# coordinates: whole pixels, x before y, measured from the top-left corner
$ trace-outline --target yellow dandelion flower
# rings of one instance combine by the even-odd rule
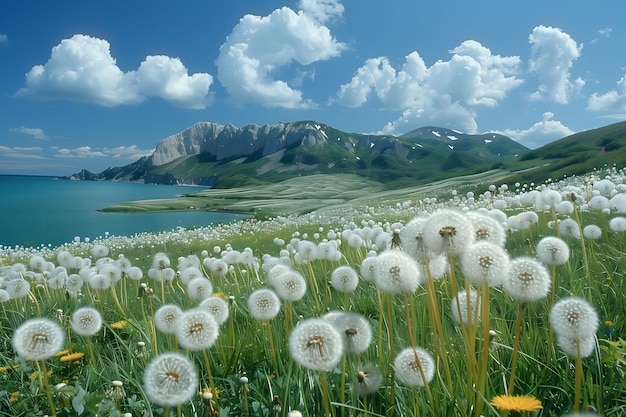
[[[613,327],[614,325],[614,323],[610,320],[606,320],[604,323],[605,325],[609,327]]]
[[[19,368],[20,365],[11,365],[13,366],[8,366],[0,367],[0,372],[5,372],[10,369],[15,369]]]
[[[120,320],[120,321],[110,324],[110,327],[114,329],[121,330],[125,328],[130,322],[131,324],[131,320]]]
[[[63,356],[68,354],[71,352],[68,350],[63,350],[58,352],[53,356],[60,357],[58,356]]]
[[[76,353],[68,354],[66,355],[61,357],[60,360],[62,362],[70,362],[78,360],[84,357],[84,353],[82,352],[74,352]]]
[[[504,410],[521,412],[526,411],[535,411],[543,408],[541,403],[535,396],[517,395],[512,396],[510,395],[500,395],[493,398],[491,402],[491,405],[499,409]]]
[[[217,297],[224,298],[222,299],[228,300],[229,298],[222,292],[216,292],[212,294],[212,296]]]
[[[30,374],[28,378],[31,380],[37,379],[38,378],[40,373],[39,371],[36,371],[31,374]],[[48,376],[52,375],[53,373],[52,369],[51,371],[50,369],[47,373]]]
[[[219,390],[218,390],[214,388],[203,388],[201,392],[199,393],[202,397],[205,393],[209,393],[213,396],[211,398],[215,400],[216,399],[219,397]]]

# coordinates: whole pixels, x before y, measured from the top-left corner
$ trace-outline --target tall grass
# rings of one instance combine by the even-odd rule
[[[594,223],[604,231],[599,240],[564,238],[572,252],[567,264],[554,268],[554,295],[557,300],[574,294],[592,303],[601,318],[594,353],[580,362],[559,350],[548,321],[552,298],[522,305],[499,287],[478,287],[483,309],[465,327],[455,323],[451,306],[453,293],[476,288],[464,279],[457,256],[451,256],[447,274],[438,280],[427,279],[415,292],[396,295],[382,293],[375,284],[362,278],[355,292],[339,293],[329,284],[333,269],[346,264],[358,271],[365,258],[375,256],[391,245],[394,233],[415,216],[451,207],[471,210],[501,208],[509,218],[532,211],[537,217],[521,230],[507,229],[506,248],[511,257],[535,256],[534,249],[541,237],[558,235],[555,222],[569,217],[524,199],[532,190],[521,185],[514,191],[495,187],[488,193],[475,192],[473,197],[432,198],[395,205],[379,205],[261,221],[247,220],[206,229],[173,231],[167,234],[109,238],[87,243],[75,242],[56,248],[6,248],[0,253],[2,288],[12,279],[25,278],[31,283],[30,293],[21,299],[12,297],[0,305],[0,416],[34,416],[55,413],[65,416],[162,416],[168,409],[171,415],[190,416],[238,415],[283,416],[296,409],[306,416],[463,416],[514,415],[489,405],[493,397],[508,393],[513,363],[515,359],[515,395],[532,395],[541,401],[543,408],[524,415],[561,416],[576,410],[595,409],[607,417],[626,414],[626,389],[624,369],[626,346],[622,339],[626,325],[623,273],[625,264],[621,233],[609,229],[608,223],[618,208],[603,212],[585,208],[599,173],[542,185],[560,192],[564,199],[577,195],[576,218],[581,226]],[[229,304],[229,317],[221,326],[217,341],[210,349],[194,352],[179,347],[176,336],[157,332],[153,314],[162,304],[174,304],[187,311],[200,303],[189,296],[179,276],[170,281],[148,272],[158,251],[166,254],[177,272],[197,257],[203,272],[213,285],[213,296],[223,297]],[[333,310],[361,313],[373,325],[373,343],[361,354],[346,354],[338,366],[326,372],[309,371],[292,361],[288,347],[290,330],[305,318],[324,317]],[[198,395],[178,407],[164,408],[151,404],[143,389],[142,375],[148,363],[158,353],[177,351],[190,357],[199,374]],[[42,316],[55,319],[67,330],[66,352],[45,362],[54,410],[38,381],[42,376],[39,364],[17,358],[11,343],[14,329],[27,319]],[[251,318],[246,301],[253,290],[271,286],[267,278],[272,263],[283,263],[303,275],[309,287],[303,299],[284,303],[277,317],[267,322]],[[84,260],[64,267],[67,274],[90,275],[85,265],[119,264],[120,256],[145,272],[140,280],[125,273],[107,289],[95,290],[86,282],[79,292],[68,291],[59,283],[60,252]],[[420,347],[436,357],[435,377],[425,387],[409,387],[396,381],[393,357],[407,347]],[[103,329],[91,338],[79,337],[70,330],[68,319],[79,306],[97,307],[105,322]],[[340,256],[306,259],[297,249],[304,240],[314,243],[333,242]],[[367,396],[358,395],[372,368],[382,371],[381,385]],[[28,261],[37,255],[52,263],[36,270]],[[228,271],[211,269],[212,259],[228,260]],[[110,253],[98,258],[91,251],[97,244],[107,247]],[[616,184],[624,180],[623,172],[610,169],[607,173]],[[86,353],[82,359],[62,361],[61,357],[78,352]],[[576,382],[577,366],[583,378],[580,388]],[[626,192],[620,187],[613,194]]]

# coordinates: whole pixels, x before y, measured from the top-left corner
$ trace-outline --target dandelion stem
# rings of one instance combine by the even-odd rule
[[[321,372],[320,374],[320,378],[323,398],[324,414],[325,417],[327,417],[331,416],[329,396],[325,372]]]
[[[576,340],[576,346],[577,354],[575,360],[575,389],[574,408],[574,412],[578,412],[580,408],[581,387],[582,379],[582,360],[580,352],[580,340]]]
[[[50,390],[47,367],[46,368],[45,360],[41,360],[41,368],[43,376],[43,382],[47,397],[49,405],[51,409],[51,417],[56,417],[56,411]]]

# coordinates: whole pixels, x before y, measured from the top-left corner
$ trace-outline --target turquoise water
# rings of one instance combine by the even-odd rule
[[[78,181],[56,180],[50,177],[24,176],[0,176],[0,246],[51,244],[57,246],[73,240],[75,236],[93,239],[109,234],[130,236],[137,233],[169,230],[179,227],[205,226],[219,222],[228,222],[244,216],[234,214],[199,211],[187,212],[132,214],[104,213],[96,211],[112,204],[123,201],[172,197],[176,195],[198,190],[198,187],[109,182]]]

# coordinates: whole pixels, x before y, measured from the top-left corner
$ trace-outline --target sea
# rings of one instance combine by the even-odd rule
[[[199,187],[99,181],[77,181],[57,179],[53,177],[35,176],[0,175],[0,246],[36,246],[47,245],[58,246],[72,241],[76,238],[93,240],[107,236],[130,236],[144,232],[155,232],[171,230],[181,227],[186,228],[206,226],[217,223],[229,222],[247,216],[236,214],[203,211],[144,213],[106,213],[97,211],[118,202],[136,200],[166,198],[199,190]]]

